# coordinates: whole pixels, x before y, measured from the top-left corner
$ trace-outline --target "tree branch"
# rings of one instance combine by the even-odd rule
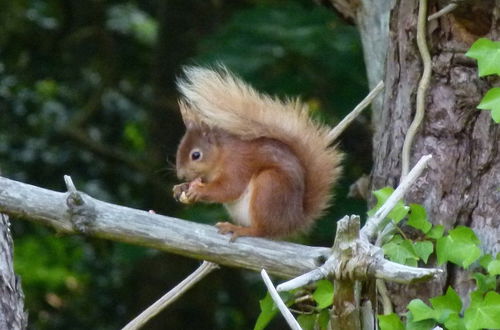
[[[279,295],[274,286],[265,269],[262,268],[261,275],[266,286],[273,300],[283,316],[292,330],[303,330],[295,319],[292,314]]]
[[[286,278],[297,276],[320,266],[330,253],[329,248],[307,246],[286,242],[273,241],[260,238],[241,237],[234,243],[229,243],[229,237],[217,233],[217,229],[211,226],[160,215],[99,201],[81,192],[77,192],[80,198],[75,198],[75,192],[61,193],[41,188],[0,177],[0,211],[16,218],[22,218],[52,227],[60,232],[68,234],[83,233],[87,235],[144,246],[193,258],[206,260],[222,265],[260,271],[263,267],[271,274]]]
[[[335,141],[338,137],[364,109],[368,107],[371,103],[379,94],[383,90],[384,86],[383,81],[380,81],[376,86],[347,116],[342,119],[342,121],[329,131],[328,136],[329,140]]]
[[[125,326],[121,330],[136,330],[141,328],[152,318],[185,293],[193,286],[202,279],[214,270],[219,268],[216,264],[204,261],[201,266],[171,290],[144,311]]]

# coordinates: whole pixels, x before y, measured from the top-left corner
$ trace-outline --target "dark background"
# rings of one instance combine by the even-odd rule
[[[221,62],[260,90],[281,96],[299,97],[310,106],[312,116],[333,126],[366,95],[366,81],[359,37],[354,28],[336,16],[332,9],[309,1],[170,0],[166,1],[86,1],[26,0],[0,2],[0,168],[3,176],[50,189],[64,191],[63,174],[71,175],[78,189],[105,201],[212,224],[225,216],[220,206],[202,205],[186,207],[175,203],[171,197],[171,186],[176,183],[174,168],[176,146],[184,131],[177,106],[176,77],[180,75],[183,65],[213,65]],[[16,272],[21,275],[31,329],[118,329],[195,269],[199,261],[134,246],[80,236],[64,237],[44,227],[12,218]],[[258,274],[247,271],[223,268],[210,275],[147,326],[151,329],[251,329],[259,313],[259,301],[266,293]],[[346,154],[344,177],[335,189],[336,201],[330,211],[309,234],[294,240],[305,244],[331,246],[336,220],[346,214],[365,214],[364,202],[346,197],[348,186],[371,167],[370,129],[367,111],[340,139],[340,147]],[[281,320],[276,320],[270,328],[281,328]]]

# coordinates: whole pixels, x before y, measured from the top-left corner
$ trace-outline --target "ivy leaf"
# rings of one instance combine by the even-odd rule
[[[416,204],[410,204],[410,212],[409,219],[407,223],[411,226],[422,231],[422,232],[427,233],[432,228],[432,224],[428,221],[427,216],[425,209],[422,205]]]
[[[413,317],[412,312],[408,312],[407,315],[406,327],[405,330],[426,330],[433,329],[436,323],[433,319],[428,319],[420,321],[415,321],[414,316]]]
[[[418,257],[424,261],[424,263],[427,263],[428,259],[428,258],[432,253],[434,249],[432,242],[428,241],[423,241],[419,242],[416,242],[412,245],[414,245],[414,250],[415,250]]]
[[[480,103],[477,107],[478,109],[487,110],[491,110],[491,115],[493,119],[496,123],[500,123],[500,88],[498,87],[494,87],[489,90],[483,98]]]
[[[380,330],[404,330],[404,325],[398,315],[394,313],[386,315],[378,315],[377,317],[379,322],[379,326]]]
[[[478,260],[479,264],[485,269],[487,269],[489,264],[493,259],[493,257],[491,255],[487,254],[483,256]]]
[[[303,314],[297,317],[297,321],[302,329],[305,330],[314,330],[315,325],[316,323],[316,319],[317,315],[316,314],[312,314],[306,315],[307,314]]]
[[[387,200],[394,191],[393,187],[385,187],[375,191],[373,193],[377,200],[375,207],[368,212],[368,216],[373,216],[376,212]],[[409,207],[405,205],[402,201],[399,201],[389,213],[387,217],[397,223],[403,219],[407,215],[409,211]]]
[[[436,251],[438,262],[440,265],[448,261],[452,262],[464,268],[466,268],[481,256],[481,250],[479,247],[479,240],[470,228],[462,226],[458,226],[458,227],[450,231],[448,235],[437,240],[436,247]]]
[[[444,226],[440,225],[436,225],[438,226],[434,226],[430,231],[426,233],[426,236],[429,238],[436,239],[436,240],[442,237],[444,232]]]
[[[419,258],[411,241],[405,240],[399,235],[395,235],[392,239],[382,246],[385,255],[392,261],[397,263],[415,266]]]
[[[436,313],[432,308],[425,304],[422,300],[418,299],[414,299],[408,304],[408,308],[411,313],[413,317],[412,320],[415,321],[420,321],[430,319],[437,319],[436,314]]]
[[[496,276],[490,276],[479,273],[475,273],[474,272],[473,277],[476,281],[477,292],[478,291],[484,293],[491,290],[495,290],[496,288]]]
[[[436,320],[441,323],[443,323],[453,314],[459,315],[462,307],[462,301],[458,295],[452,287],[448,287],[446,294],[444,295],[433,298],[430,299],[431,304],[435,311]]]
[[[329,306],[333,303],[333,283],[327,280],[321,280],[317,282],[316,283],[316,288],[313,294],[313,298],[317,304],[317,308],[322,309],[323,309]]]
[[[253,330],[263,330],[276,315],[278,313],[278,309],[271,297],[268,292],[263,299],[259,301],[261,312],[259,315]]]
[[[495,329],[500,329],[500,294],[490,290],[483,299],[481,294],[472,294],[471,305],[465,310],[464,319],[467,329],[480,329],[484,328]]]
[[[446,327],[446,329],[461,330],[466,330],[465,323],[463,319],[457,314],[452,314],[444,324]]]
[[[500,275],[500,260],[494,260],[490,262],[487,268],[489,274],[492,275]]]
[[[330,311],[327,309],[323,309],[319,314],[317,322],[318,323],[321,330],[329,328],[328,327],[328,326],[330,319]]]
[[[500,42],[495,42],[485,38],[480,38],[473,44],[469,50],[465,55],[472,58],[476,59],[478,61],[479,75],[480,77],[492,74],[500,74]]]

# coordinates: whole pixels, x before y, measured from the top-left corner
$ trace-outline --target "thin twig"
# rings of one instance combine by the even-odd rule
[[[376,86],[357,106],[338,124],[328,133],[328,139],[331,141],[335,141],[338,137],[363,110],[364,110],[383,89],[385,84],[381,80]]]
[[[459,6],[455,3],[451,3],[449,4],[437,12],[429,16],[427,19],[429,21],[436,19],[449,13],[458,7]]]
[[[281,313],[284,317],[291,329],[296,330],[302,330],[302,329],[291,313],[288,308],[283,301],[276,290],[265,269],[262,268],[261,275],[266,286],[274,302],[275,302]]]
[[[77,191],[77,190],[72,180],[71,176],[67,175],[64,175],[64,178],[65,184],[67,188],[68,192],[72,193],[76,193]]]
[[[398,202],[403,198],[405,193],[421,174],[432,157],[430,154],[421,157],[417,163],[407,175],[403,179],[395,190],[391,195],[375,214],[373,217],[369,217],[365,225],[361,230],[361,234],[367,236],[370,241],[373,238],[383,223],[386,217]]]
[[[153,304],[145,310],[138,316],[126,325],[122,330],[132,330],[139,329],[145,325],[149,320],[177,299],[195,284],[207,275],[212,271],[218,268],[218,265],[210,262],[204,261],[200,267],[175,287]]]
[[[379,279],[376,280],[376,285],[378,293],[380,294],[383,308],[383,314],[386,315],[393,313],[393,309],[391,300],[390,299],[388,291],[384,281],[385,280]]]
[[[406,134],[402,151],[402,167],[401,180],[407,175],[410,167],[410,154],[414,139],[417,132],[424,117],[425,111],[425,100],[428,87],[430,83],[431,71],[431,58],[426,41],[426,28],[427,6],[427,0],[419,0],[419,8],[417,28],[417,43],[420,54],[422,58],[423,66],[423,73],[418,87],[416,99],[416,109],[415,116]]]

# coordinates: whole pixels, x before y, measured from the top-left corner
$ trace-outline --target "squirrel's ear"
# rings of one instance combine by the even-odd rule
[[[205,140],[206,141],[211,144],[217,144],[218,142],[219,135],[217,130],[210,127],[206,124],[204,123],[200,123],[201,127],[201,133],[202,135]]]
[[[187,129],[191,129],[195,127],[197,123],[198,120],[189,106],[184,100],[179,100],[179,107],[182,119]]]

